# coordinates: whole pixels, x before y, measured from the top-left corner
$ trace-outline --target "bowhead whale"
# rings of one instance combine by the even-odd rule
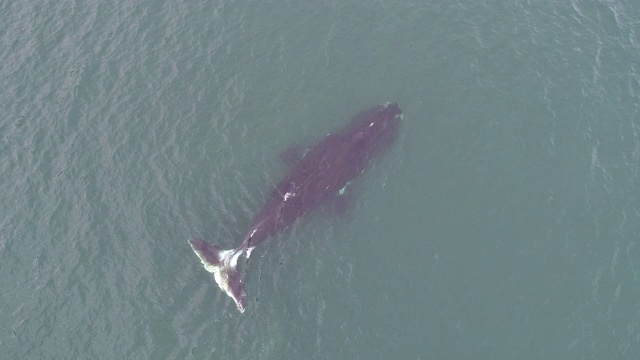
[[[253,249],[266,239],[285,229],[296,220],[322,205],[330,202],[340,196],[346,185],[364,171],[374,158],[379,155],[392,144],[398,133],[402,116],[402,112],[396,103],[386,103],[361,112],[353,117],[349,125],[340,131],[328,134],[313,147],[293,160],[289,159],[291,169],[276,186],[263,206],[252,221],[241,244],[236,249],[224,250],[201,239],[193,238],[188,241],[193,250],[200,259],[206,270],[212,273],[217,284],[225,293],[233,299],[239,311],[244,312],[246,305],[246,295],[241,273],[238,269],[238,260],[242,254],[248,259]]]

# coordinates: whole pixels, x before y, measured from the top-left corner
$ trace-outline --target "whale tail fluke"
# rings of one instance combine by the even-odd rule
[[[195,238],[188,241],[192,249],[200,259],[206,270],[214,275],[214,278],[219,287],[230,297],[234,300],[239,311],[244,313],[246,301],[246,296],[242,276],[237,268],[237,259],[246,251],[237,249],[233,250],[222,250],[219,246],[210,244],[202,239]]]

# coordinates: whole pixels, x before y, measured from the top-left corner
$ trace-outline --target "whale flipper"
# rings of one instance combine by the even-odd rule
[[[280,157],[284,163],[288,165],[289,167],[293,167],[297,165],[302,162],[304,157],[308,151],[308,148],[301,146],[291,146],[281,153]]]

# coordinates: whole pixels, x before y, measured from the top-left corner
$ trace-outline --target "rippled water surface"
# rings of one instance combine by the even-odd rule
[[[6,359],[71,358],[282,359],[638,359],[640,353],[640,5],[634,1],[332,1],[17,1],[0,2],[0,289],[0,351]],[[348,188],[350,208],[343,217],[323,208],[257,248],[245,267],[249,307],[243,315],[217,287],[185,241],[198,236],[229,249],[239,244],[251,219],[288,168],[278,156],[290,146],[309,146],[346,123],[358,110],[395,100],[405,113],[398,143]]]

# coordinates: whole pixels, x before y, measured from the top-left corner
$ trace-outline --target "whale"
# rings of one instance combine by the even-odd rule
[[[288,171],[277,184],[251,222],[240,245],[233,249],[224,249],[200,238],[192,238],[187,241],[206,270],[211,273],[219,288],[234,301],[238,310],[243,313],[247,307],[246,292],[242,272],[239,268],[239,259],[243,256],[248,260],[253,250],[264,241],[286,229],[294,222],[326,204],[330,204],[344,195],[344,190],[350,182],[359,176],[388,148],[393,144],[398,136],[402,117],[402,112],[396,103],[385,103],[362,111],[352,117],[347,126],[340,130],[328,134],[305,151],[296,146],[284,151],[282,156],[289,167]]]

